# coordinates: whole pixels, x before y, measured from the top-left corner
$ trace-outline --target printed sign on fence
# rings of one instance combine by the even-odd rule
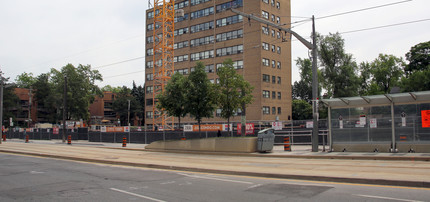
[[[427,128],[430,127],[430,110],[423,110],[421,111],[422,121],[422,126],[423,128]]]
[[[306,128],[313,128],[313,121],[307,121],[306,124]]]
[[[59,128],[53,128],[53,134],[59,134]],[[48,130],[48,132],[49,132],[49,131]]]
[[[254,134],[254,123],[246,123],[246,130],[245,134],[247,135],[252,134]],[[240,135],[242,134],[241,124],[238,124],[237,127],[237,134],[241,134]]]
[[[184,131],[187,132],[192,132],[193,130],[193,125],[184,125]]]
[[[282,128],[282,122],[272,122],[272,128],[275,130],[282,130],[283,126]]]
[[[370,122],[370,128],[377,128],[377,119],[375,118],[373,118],[369,120]]]
[[[220,130],[220,132],[223,128],[222,124],[214,124],[210,125],[201,125],[200,128],[201,126],[201,131],[216,131]],[[193,131],[199,131],[199,125],[193,125]]]

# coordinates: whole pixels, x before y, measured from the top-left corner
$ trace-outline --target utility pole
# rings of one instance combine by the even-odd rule
[[[314,16],[312,16],[312,37],[313,41],[312,54],[312,90],[313,118],[313,122],[312,143],[312,152],[318,152],[319,138],[319,131],[318,118],[319,114],[318,109],[318,82],[317,61],[317,55],[316,34],[315,29]]]
[[[1,131],[0,134],[1,132],[0,145],[3,137],[3,78],[1,74],[0,75],[0,129]]]
[[[315,28],[314,17],[312,17],[313,25],[312,24],[313,32],[312,31],[313,39],[313,43],[311,43],[289,28],[285,28],[280,25],[264,19],[255,16],[251,14],[247,14],[232,8],[231,11],[242,16],[273,27],[285,32],[291,34],[295,37],[304,45],[310,50],[312,50],[312,68],[313,78],[312,82],[313,108],[313,122],[312,145],[312,152],[318,152],[318,109],[316,109],[318,98],[317,100],[318,90],[317,67],[317,52],[316,37]]]
[[[28,119],[28,125],[27,123],[28,128],[30,128],[30,124],[32,120],[31,118],[31,114],[32,98],[32,86],[30,86],[29,92],[28,96],[29,94],[29,105],[28,110],[29,108]]]
[[[66,115],[67,99],[67,76],[64,76],[64,89],[63,106],[63,126],[62,139],[62,143],[65,143],[66,137]]]
[[[128,100],[128,126],[130,126],[130,100]]]

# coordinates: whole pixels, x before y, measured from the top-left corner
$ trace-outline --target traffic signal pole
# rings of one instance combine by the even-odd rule
[[[289,33],[295,37],[304,45],[310,50],[312,50],[312,72],[313,76],[312,83],[312,89],[313,119],[312,142],[312,152],[318,152],[318,134],[319,130],[318,125],[318,84],[317,61],[317,55],[316,34],[315,29],[314,16],[312,16],[312,34],[313,42],[311,43],[289,28],[285,28],[280,25],[264,19],[254,16],[255,15],[245,13],[232,8],[231,11],[242,16],[273,27],[282,31]]]

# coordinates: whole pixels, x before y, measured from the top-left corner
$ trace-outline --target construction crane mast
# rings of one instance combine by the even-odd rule
[[[158,109],[156,105],[158,101],[157,96],[163,93],[167,84],[174,72],[174,19],[175,15],[174,0],[153,0],[154,20],[153,27],[154,25],[153,34],[154,39],[153,48],[153,123],[153,129],[174,130],[174,119],[166,114],[163,110]]]

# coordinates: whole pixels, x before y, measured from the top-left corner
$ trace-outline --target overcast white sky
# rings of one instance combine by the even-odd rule
[[[119,86],[125,85],[131,87],[133,79],[139,86],[144,84],[145,60],[141,59],[110,66],[100,67],[105,65],[140,57],[145,56],[145,11],[148,7],[147,0],[6,0],[0,0],[0,67],[6,77],[10,77],[13,82],[16,76],[24,72],[32,73],[36,76],[47,72],[52,68],[59,69],[69,63],[76,65],[81,64],[89,64],[103,74],[104,81],[97,84],[101,87],[106,85]],[[357,62],[371,61],[377,57],[379,53],[392,54],[402,58],[412,45],[430,40],[430,20],[422,22],[366,31],[343,34],[347,52],[353,54]],[[316,20],[316,30],[322,34],[351,31],[418,20],[430,19],[430,0],[413,0],[404,3],[340,16]],[[292,16],[305,17],[319,17],[403,1],[401,0],[366,0],[356,1],[334,0],[291,0],[292,8]],[[293,60],[299,57],[308,57],[308,51],[299,41],[293,41]],[[311,36],[311,22],[303,24],[295,24],[293,30],[305,37]],[[293,81],[300,79],[293,61]],[[293,23],[304,18],[293,18]],[[260,0],[244,0],[247,2]]]

